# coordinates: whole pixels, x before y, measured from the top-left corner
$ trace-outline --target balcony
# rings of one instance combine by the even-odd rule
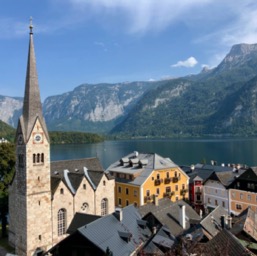
[[[186,196],[184,195],[189,191],[186,189],[181,189],[180,191],[180,195],[182,196]]]
[[[169,192],[164,193],[164,197],[169,197],[169,198],[173,196],[174,194],[174,192],[173,191],[169,191]]]
[[[173,183],[176,183],[182,178],[178,177],[173,177],[172,179]]]
[[[144,198],[144,202],[147,203],[152,201],[152,196],[145,196]]]
[[[156,179],[154,182],[155,187],[156,186],[158,186],[164,181],[162,179]]]
[[[165,178],[164,181],[165,184],[169,184],[171,181],[171,179],[169,178]]]

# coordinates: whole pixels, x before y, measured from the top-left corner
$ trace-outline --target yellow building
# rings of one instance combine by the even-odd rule
[[[188,190],[189,178],[183,170],[168,158],[164,158],[157,154],[149,153],[142,153],[134,152],[114,163],[106,170],[115,177],[115,206],[124,207],[130,204],[133,204],[139,206],[143,205],[154,200],[157,195],[159,200],[164,197],[169,197],[173,201],[188,198]]]

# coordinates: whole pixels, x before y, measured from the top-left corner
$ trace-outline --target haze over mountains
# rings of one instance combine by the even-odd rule
[[[71,92],[46,98],[43,104],[43,111],[49,130],[60,130],[110,133],[121,136],[155,136],[153,137],[216,135],[238,135],[251,136],[257,134],[257,44],[240,44],[234,45],[221,63],[215,68],[210,70],[205,69],[199,74],[165,81],[147,82],[137,82],[113,84],[84,84],[77,87]],[[3,96],[0,96],[1,120],[15,127],[21,111],[22,99]]]

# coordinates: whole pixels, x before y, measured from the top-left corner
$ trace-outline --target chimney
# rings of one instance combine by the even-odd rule
[[[230,229],[232,228],[232,218],[233,217],[229,216],[227,218],[227,228]]]
[[[115,217],[121,222],[122,222],[123,216],[122,208],[116,208],[115,213]]]
[[[179,222],[183,229],[187,228],[186,227],[186,223],[185,212],[185,205],[180,205],[179,218]]]
[[[222,215],[221,218],[221,226],[223,230],[225,227],[225,215]]]
[[[159,203],[158,194],[155,194],[154,197],[154,202],[155,206],[159,206]]]

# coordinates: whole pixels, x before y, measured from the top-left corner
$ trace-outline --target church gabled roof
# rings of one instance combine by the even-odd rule
[[[108,180],[113,179],[113,177],[105,173],[103,168],[98,158],[85,158],[83,159],[79,159],[67,160],[57,161],[51,162],[51,181],[52,185],[51,188],[53,195],[56,189],[61,179],[71,192],[73,194],[75,194],[83,179],[86,177],[94,190],[98,187],[100,181],[105,174]]]
[[[22,116],[19,121],[20,121],[21,127],[26,141],[28,140],[31,134],[33,128],[38,117],[41,124],[48,142],[49,138],[46,125],[43,117],[41,100],[40,95],[36,65],[36,61],[34,48],[33,35],[33,27],[30,23],[30,36],[28,56],[27,66],[26,79],[24,99],[23,106],[23,111]]]

